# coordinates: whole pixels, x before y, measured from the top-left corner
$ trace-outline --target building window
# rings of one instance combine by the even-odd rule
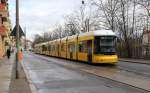
[[[0,3],[6,3],[6,0],[0,0]]]
[[[2,23],[5,22],[7,22],[7,18],[6,17],[2,17]]]

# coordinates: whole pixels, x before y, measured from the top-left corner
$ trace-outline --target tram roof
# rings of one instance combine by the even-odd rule
[[[46,45],[48,42],[49,41],[41,43],[41,45]]]
[[[63,38],[62,37],[61,41],[64,40],[65,40],[69,37],[67,36]]]
[[[77,37],[77,35],[71,35],[73,36],[68,36],[68,40],[71,39],[73,39]]]
[[[82,36],[116,36],[116,34],[111,30],[95,30],[97,31],[92,31],[80,34],[79,37]]]

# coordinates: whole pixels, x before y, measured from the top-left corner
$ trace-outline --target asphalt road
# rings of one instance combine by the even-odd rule
[[[57,60],[57,62],[66,61],[63,63],[67,63],[68,61],[63,60],[52,59],[48,57],[38,56],[34,54],[29,53],[25,53],[24,55],[24,59],[23,61],[26,69],[31,80],[39,93],[149,93],[145,91],[128,85],[113,81],[112,80],[96,76],[97,75],[90,74],[83,71],[81,71],[77,69],[71,69],[56,63]],[[48,60],[44,60],[44,58],[50,59]],[[80,64],[79,62],[78,66]],[[53,61],[55,60],[55,62]]]
[[[128,71],[139,74],[144,75],[146,77],[150,78],[150,65],[144,64],[133,63],[127,62],[123,62],[121,61],[117,63],[117,67],[120,69]]]

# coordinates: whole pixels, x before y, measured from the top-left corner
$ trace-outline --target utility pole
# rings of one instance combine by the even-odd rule
[[[89,32],[90,29],[89,18],[85,20],[85,31],[88,32]]]
[[[20,43],[19,36],[19,0],[16,0],[16,34],[17,32],[16,37],[16,46],[17,50],[16,55],[16,79],[20,78],[19,77],[18,68],[19,57],[18,59],[19,51],[19,43],[20,45],[19,41]]]
[[[25,49],[26,51],[27,49],[27,44],[26,33],[26,27],[24,28],[25,36],[25,42],[24,40],[25,46],[24,45]]]

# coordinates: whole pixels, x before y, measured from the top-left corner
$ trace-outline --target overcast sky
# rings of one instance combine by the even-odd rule
[[[27,29],[27,38],[29,39],[33,39],[34,35],[37,34],[42,34],[42,33],[47,31],[51,28],[52,29],[55,25],[55,24],[63,22],[64,16],[70,14],[80,6],[82,0],[19,0],[20,2],[20,24],[23,29],[24,29],[25,25]],[[13,26],[15,25],[15,1],[17,0],[8,0],[9,2],[9,8],[11,21]]]

